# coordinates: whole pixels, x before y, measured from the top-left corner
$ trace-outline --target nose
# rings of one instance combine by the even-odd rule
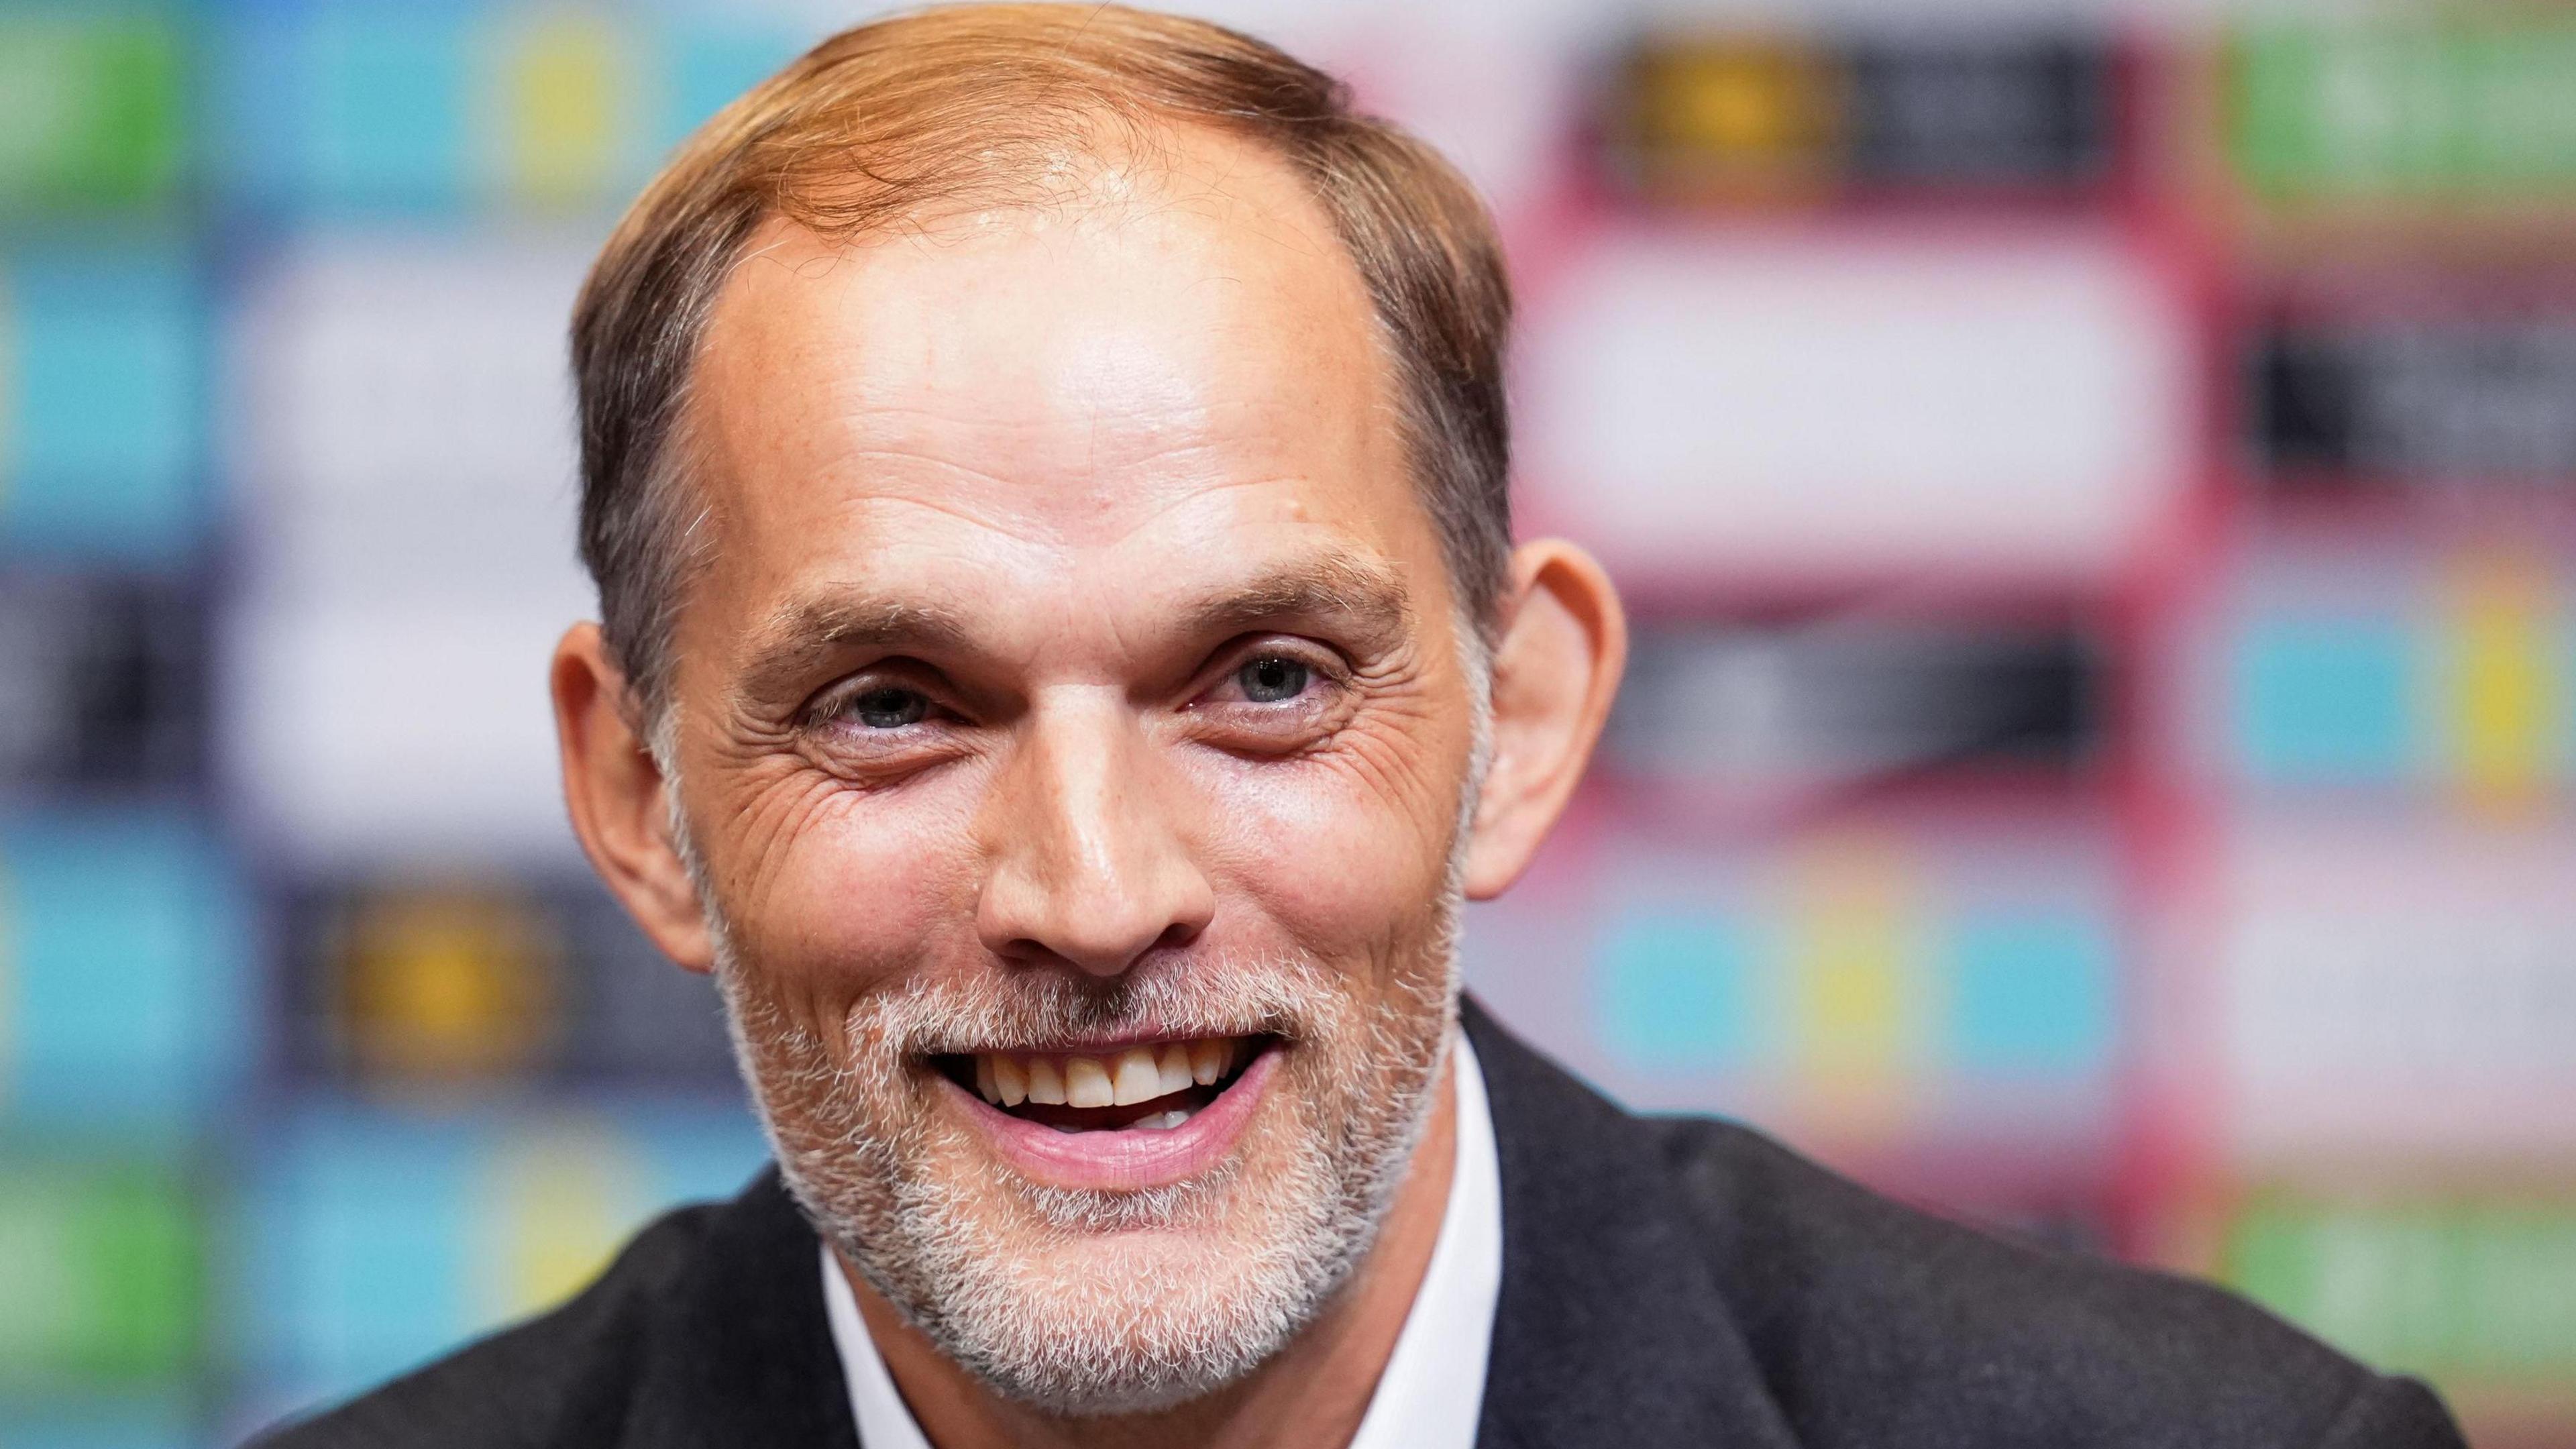
[[[1104,696],[1032,710],[1022,738],[981,811],[988,868],[978,905],[977,930],[988,950],[1026,964],[1061,963],[1102,978],[1122,974],[1152,950],[1184,945],[1206,927],[1214,912],[1213,891],[1187,840],[1185,786],[1162,768],[1121,698]]]

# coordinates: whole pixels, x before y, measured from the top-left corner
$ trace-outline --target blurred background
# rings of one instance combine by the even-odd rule
[[[1229,0],[1206,8],[1331,66],[1459,158],[1498,209],[1525,304],[1518,372],[1522,524],[1589,543],[1631,596],[1638,656],[1599,770],[1532,880],[1470,921],[1470,978],[1499,1014],[1635,1105],[1736,1113],[1896,1194],[2017,1233],[2222,1278],[2376,1365],[2430,1376],[2485,1446],[2576,1444],[2576,15],[2552,9],[2054,5],[2022,0],[1820,5]],[[120,1449],[221,1443],[561,1297],[664,1204],[732,1191],[763,1159],[706,986],[660,961],[592,883],[561,819],[541,669],[552,638],[593,603],[573,560],[562,326],[581,267],[658,157],[715,107],[864,6],[247,1],[0,9],[0,1447]]]

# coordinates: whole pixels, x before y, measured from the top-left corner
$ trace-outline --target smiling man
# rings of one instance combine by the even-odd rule
[[[1616,595],[1577,548],[1510,539],[1502,362],[1509,302],[1490,222],[1451,170],[1290,57],[1215,27],[1111,7],[934,10],[836,36],[708,124],[637,203],[600,258],[573,321],[584,471],[582,538],[604,617],[565,636],[551,671],[571,818],[598,871],[665,952],[718,981],[778,1165],[735,1202],[664,1219],[573,1303],[284,1435],[284,1445],[825,1446],[1155,1445],[1342,1446],[2456,1445],[2441,1407],[2212,1290],[2001,1243],[1879,1201],[1733,1126],[1626,1117],[1459,1003],[1460,903],[1506,889],[1564,807],[1611,703],[1625,648]]]

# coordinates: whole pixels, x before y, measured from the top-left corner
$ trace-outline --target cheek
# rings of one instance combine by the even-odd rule
[[[954,824],[960,805],[931,791],[857,792],[830,782],[758,844],[748,918],[731,921],[747,955],[782,986],[792,980],[835,1012],[848,1001],[903,977],[940,941],[943,930],[970,915],[963,900],[968,863]]]
[[[1224,891],[1238,894],[1301,947],[1331,961],[1375,954],[1417,927],[1439,899],[1452,832],[1449,806],[1385,789],[1379,780],[1320,760],[1251,765],[1215,783],[1224,827],[1217,855]]]

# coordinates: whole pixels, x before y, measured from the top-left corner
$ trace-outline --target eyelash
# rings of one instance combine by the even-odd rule
[[[952,714],[933,691],[899,677],[871,674],[851,678],[819,695],[806,714],[807,727],[885,740]],[[1234,683],[1248,666],[1274,659],[1294,664],[1308,671],[1308,684],[1296,696],[1273,702],[1242,700],[1217,701],[1218,705],[1283,715],[1325,708],[1332,702],[1318,695],[1339,693],[1350,684],[1348,665],[1331,650],[1271,638],[1232,652],[1226,665],[1189,707],[1194,711],[1207,693]],[[871,727],[853,718],[860,701],[877,692],[900,692],[921,700],[922,716],[899,725]]]
[[[910,682],[878,676],[862,676],[830,689],[820,696],[807,712],[808,727],[833,728],[850,723],[860,701],[877,692],[902,692],[923,701],[923,717],[901,726],[887,727],[855,726],[853,733],[889,735],[915,724],[924,723],[946,711],[935,694]]]
[[[1286,709],[1312,705],[1317,688],[1336,691],[1348,686],[1348,667],[1328,650],[1293,645],[1280,641],[1266,640],[1234,652],[1211,688],[1220,688],[1237,681],[1248,667],[1269,660],[1280,660],[1308,671],[1310,686],[1289,699],[1276,702],[1245,701],[1250,707]]]

